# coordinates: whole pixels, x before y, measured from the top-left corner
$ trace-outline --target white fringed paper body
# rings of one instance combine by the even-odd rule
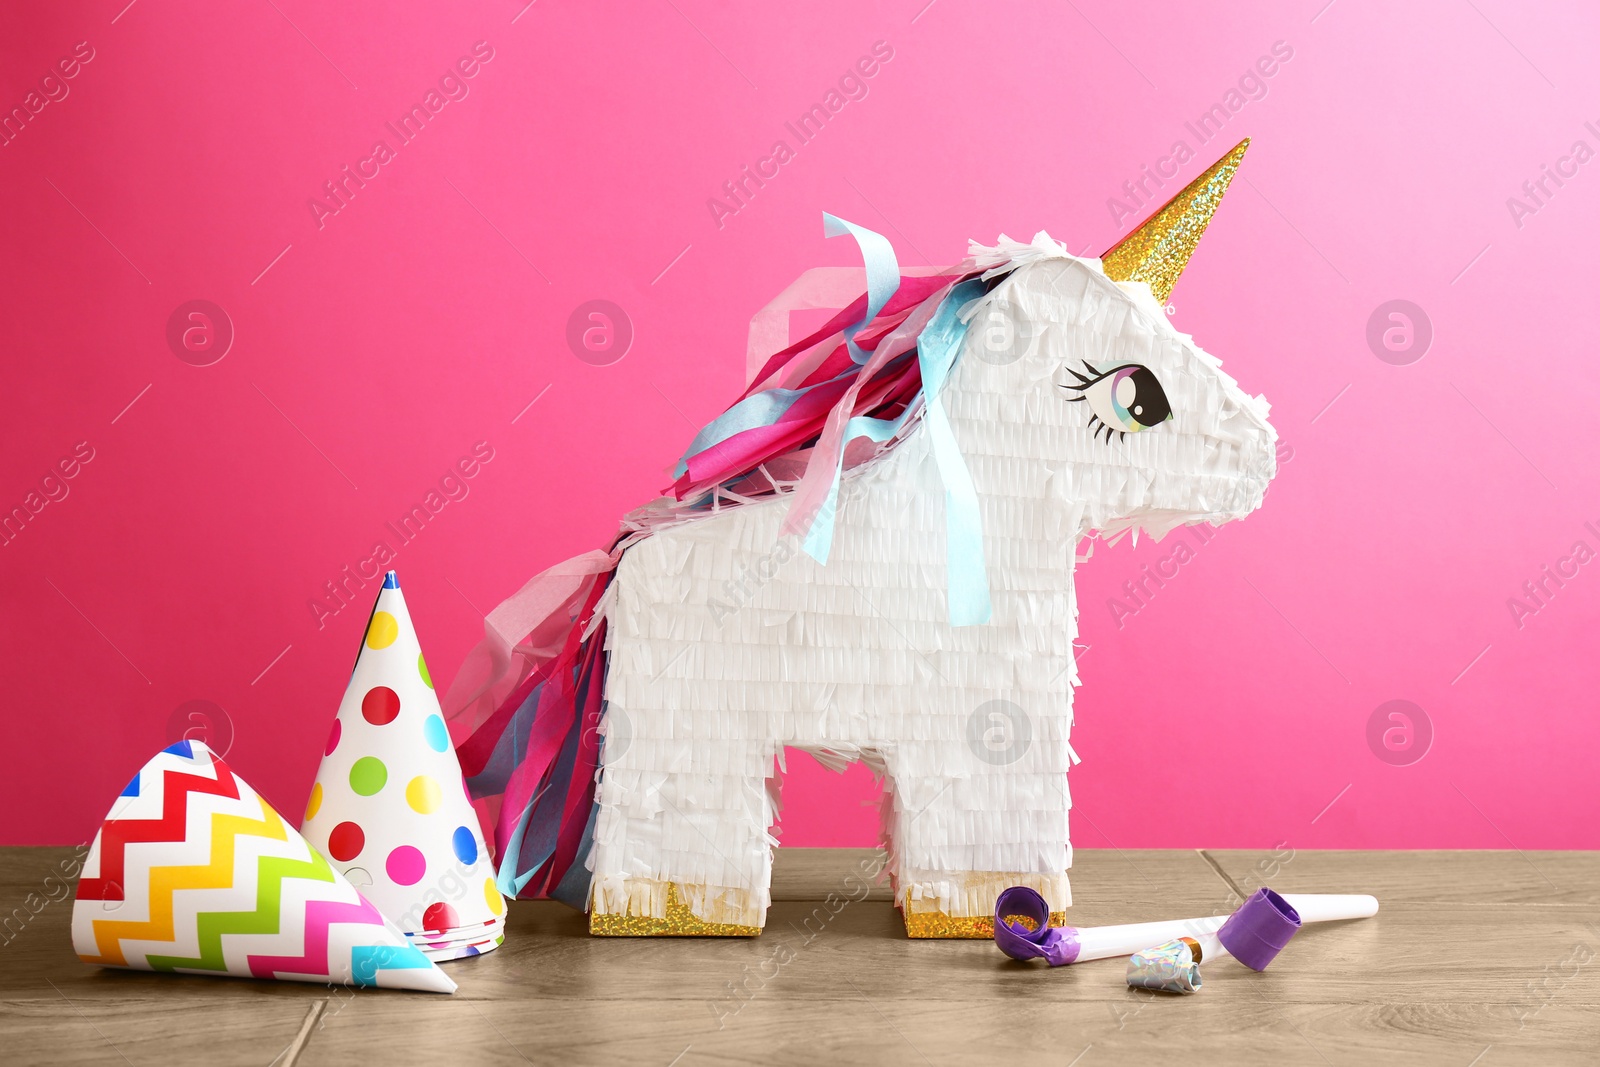
[[[1157,538],[1180,524],[1238,519],[1258,507],[1275,469],[1275,437],[1264,400],[1246,395],[1212,357],[1174,329],[1147,286],[1108,280],[1098,260],[1079,260],[1042,234],[1030,246],[1010,242],[974,252],[1015,268],[964,315],[971,325],[941,402],[978,494],[993,615],[986,625],[952,627],[947,614],[946,487],[930,450],[926,420],[915,423],[895,447],[844,474],[830,560],[820,565],[781,531],[789,501],[783,494],[658,530],[624,552],[603,607],[610,658],[590,902],[595,915],[665,917],[671,894],[701,922],[759,929],[769,901],[776,791],[770,777],[785,745],[808,750],[830,761],[864,760],[886,777],[885,833],[896,896],[913,933],[958,935],[991,918],[997,893],[1017,883],[1035,887],[1057,912],[1070,904],[1068,816],[1076,607],[1071,579],[1081,540],[1141,529]],[[1136,433],[1100,424],[1109,397],[1087,394],[1083,382],[1130,364],[1149,369],[1171,407],[1171,419]],[[1111,380],[1120,411],[1151,395]]]

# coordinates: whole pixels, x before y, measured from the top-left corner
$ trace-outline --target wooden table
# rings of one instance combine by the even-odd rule
[[[1188,998],[1129,990],[1119,960],[1058,969],[1009,962],[988,942],[908,941],[885,891],[851,901],[845,879],[869,851],[780,850],[766,934],[757,939],[600,939],[587,937],[584,918],[556,903],[518,901],[509,911],[506,946],[486,957],[444,965],[461,987],[454,997],[284,983],[120,972],[84,966],[69,947],[70,900],[48,903],[20,927],[14,915],[0,947],[0,1064],[277,1064],[623,1064],[644,1067],[714,1063],[946,1064],[1039,1062],[1084,1067],[1142,1062],[1257,1064],[1447,1064],[1459,1067],[1600,1062],[1600,854],[1488,852],[1285,852],[1079,850],[1073,872],[1075,925],[1223,913],[1265,880],[1281,892],[1373,892],[1383,904],[1373,920],[1307,927],[1265,974],[1223,959],[1203,966],[1204,990]],[[71,850],[0,848],[0,919],[61,890],[44,881]]]

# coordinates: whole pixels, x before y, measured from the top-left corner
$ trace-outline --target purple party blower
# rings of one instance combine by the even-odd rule
[[[1158,944],[1187,936],[1198,942],[1207,961],[1231,954],[1254,970],[1264,970],[1303,923],[1365,918],[1378,912],[1378,901],[1371,895],[1311,894],[1280,895],[1263,887],[1231,915],[1082,928],[1048,926],[1049,906],[1035,890],[1020,885],[1003,891],[997,900],[994,938],[999,948],[1014,960],[1041,958],[1053,966],[1128,955]]]

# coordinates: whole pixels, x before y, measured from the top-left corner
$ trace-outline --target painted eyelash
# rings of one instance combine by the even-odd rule
[[[1080,395],[1065,398],[1070,402],[1086,402],[1088,398],[1084,391],[1105,378],[1108,372],[1101,372],[1085,359],[1083,364],[1093,377],[1088,377],[1069,366],[1064,368],[1078,380],[1078,384],[1064,383],[1061,388],[1078,390]],[[1105,440],[1109,444],[1113,429],[1102,420],[1091,408],[1090,423],[1093,438],[1098,440],[1101,429],[1105,430],[1106,436]],[[1126,431],[1114,431],[1121,434],[1120,440],[1127,437]]]
[[[1091,412],[1089,424],[1097,440],[1102,429],[1108,444],[1114,432],[1124,440],[1128,433],[1149,429],[1172,417],[1170,402],[1153,371],[1141,364],[1122,364],[1103,371],[1084,359],[1085,374],[1070,367],[1065,368],[1078,382],[1060,384],[1062,389],[1078,391],[1079,395],[1066,397],[1069,402],[1087,401]],[[1134,392],[1124,402],[1117,397],[1126,382],[1131,382]],[[1109,380],[1107,388],[1094,391]]]

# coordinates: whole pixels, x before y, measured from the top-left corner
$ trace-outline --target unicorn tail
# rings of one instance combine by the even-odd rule
[[[484,639],[468,656],[445,698],[446,715],[479,820],[499,864],[499,889],[509,897],[556,897],[578,908],[586,908],[589,876],[584,864],[590,847],[606,658],[604,612],[596,612],[622,552],[621,541],[611,552],[594,551],[555,565],[534,578],[486,618]]]

